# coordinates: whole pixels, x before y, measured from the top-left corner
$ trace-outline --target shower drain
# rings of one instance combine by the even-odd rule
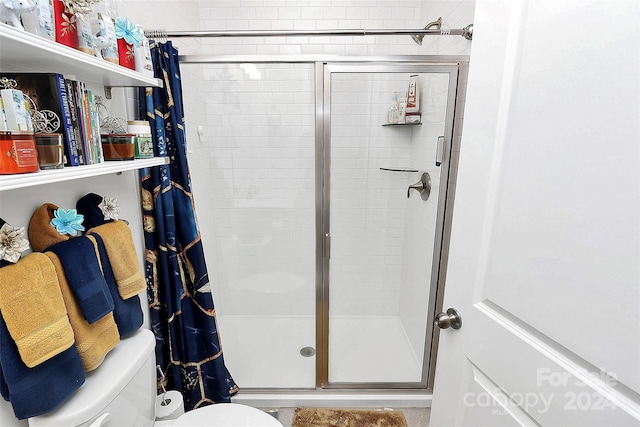
[[[300,349],[300,354],[304,357],[311,357],[315,355],[317,353],[316,352],[315,348],[308,346]]]

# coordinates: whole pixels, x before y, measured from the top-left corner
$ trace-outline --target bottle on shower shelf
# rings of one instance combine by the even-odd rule
[[[399,119],[399,106],[397,94],[394,94],[391,105],[390,106],[388,112],[388,123],[393,124],[397,124]]]
[[[419,106],[419,92],[418,75],[410,75],[409,87],[407,92],[407,96],[406,113],[416,113],[420,111]]]
[[[400,102],[399,101],[398,120],[398,124],[406,124],[406,110],[407,102],[406,98],[402,98]]]

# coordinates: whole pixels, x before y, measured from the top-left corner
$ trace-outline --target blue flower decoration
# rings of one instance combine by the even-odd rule
[[[84,231],[85,229],[82,223],[84,220],[84,215],[77,213],[76,209],[65,210],[60,208],[54,211],[54,217],[50,223],[61,235],[68,234],[75,237],[79,231]]]
[[[127,18],[123,17],[116,17],[115,22],[115,30],[116,38],[120,39],[124,38],[126,42],[135,46],[138,47],[142,44],[143,38],[143,33],[140,28]]]

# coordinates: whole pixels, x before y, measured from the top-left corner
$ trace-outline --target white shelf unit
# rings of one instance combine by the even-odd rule
[[[162,81],[152,77],[148,77],[140,73],[122,66],[100,59],[94,56],[27,32],[17,30],[11,26],[0,23],[0,71],[5,73],[12,72],[37,72],[58,73],[68,76],[74,75],[77,80],[107,87],[126,87],[141,86],[162,87]]]
[[[58,73],[68,76],[72,75],[80,81],[106,87],[162,87],[162,81],[98,58],[80,51],[24,31],[18,30],[11,26],[0,23],[0,72],[6,73],[15,72],[31,72]],[[32,173],[11,175],[0,175],[0,192],[10,190],[72,180],[159,165],[168,163],[168,158],[153,158],[128,161],[110,161],[93,165],[68,167],[58,170],[44,170]]]
[[[55,170],[43,170],[36,172],[23,174],[5,175],[0,175],[0,191],[4,191],[46,184],[73,180],[102,175],[155,166],[169,163],[169,157],[154,157],[156,158],[118,161],[108,161],[98,164],[71,167]]]

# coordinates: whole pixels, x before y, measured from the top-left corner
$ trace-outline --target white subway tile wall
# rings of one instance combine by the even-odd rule
[[[331,220],[332,252],[330,276],[330,310],[331,322],[346,316],[361,316],[365,318],[390,317],[399,319],[406,341],[417,367],[394,381],[419,381],[426,334],[426,311],[429,295],[440,181],[440,168],[435,163],[438,136],[444,135],[448,85],[448,74],[420,74],[419,87],[423,124],[414,126],[381,126],[387,122],[387,113],[394,94],[399,101],[405,96],[409,83],[409,74],[378,73],[356,74],[333,74],[331,90]],[[336,354],[357,354],[364,364],[372,353],[352,347],[354,343],[330,337],[330,350]],[[431,175],[432,191],[428,201],[423,201],[416,191],[407,199],[408,186],[418,181],[425,170]],[[358,371],[354,365],[352,369],[334,368],[335,381],[356,381],[346,373]],[[383,170],[379,168],[419,170],[411,173]],[[390,380],[385,376],[379,378],[369,376],[380,381]],[[398,347],[397,354],[405,354]],[[373,321],[368,327],[376,327]]]
[[[313,315],[315,308],[315,121],[314,78],[312,64],[220,64],[205,66],[205,98],[209,101],[207,112],[211,135],[207,142],[210,161],[208,184],[211,196],[202,228],[215,232],[214,246],[219,258],[215,265],[210,265],[210,278],[215,285],[214,292],[219,313],[226,315]]]
[[[315,30],[338,29],[395,29],[420,28],[442,16],[445,25],[450,28],[461,28],[473,22],[474,1],[463,0],[443,1],[417,0],[309,0],[291,1],[266,0],[260,1],[226,0],[200,0],[200,21],[202,30]],[[203,38],[203,54],[228,54],[287,55],[291,54],[358,55],[383,55],[448,54],[454,55],[468,53],[469,42],[460,37],[438,37],[426,36],[422,46],[415,45],[410,36],[385,35],[381,36],[338,36],[238,38]]]

